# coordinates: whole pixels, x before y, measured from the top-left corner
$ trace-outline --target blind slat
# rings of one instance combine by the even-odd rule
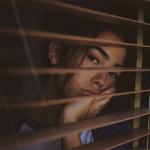
[[[15,109],[30,108],[45,107],[54,105],[58,105],[70,103],[77,102],[83,100],[81,101],[85,100],[85,101],[90,98],[93,99],[93,98],[99,100],[100,100],[105,103],[105,100],[102,100],[103,98],[108,97],[122,96],[138,93],[143,93],[150,92],[150,89],[145,89],[147,90],[142,90],[134,91],[124,92],[109,94],[103,94],[88,96],[83,96],[72,98],[56,99],[51,99],[31,101],[25,100],[27,99],[20,101],[20,99],[18,100],[14,100],[14,97],[12,101],[12,99],[8,100],[9,101],[8,105],[9,109]],[[1,101],[0,104],[0,109],[5,109],[4,105]]]
[[[80,131],[87,130],[102,127],[118,123],[132,119],[144,116],[150,114],[150,110],[148,109],[138,109],[136,110],[128,111],[111,114],[97,117],[91,119],[69,124],[65,124],[57,127],[55,127],[41,131],[30,133],[21,134],[17,135],[18,140],[19,138],[19,143],[22,145],[28,145],[33,144],[46,142],[63,137],[71,133],[78,132],[82,132]],[[4,148],[6,146],[15,146],[15,141],[14,137],[9,136],[5,137],[4,136],[0,137],[0,148]]]
[[[138,147],[136,148],[130,149],[133,150],[149,150],[149,148]]]
[[[82,147],[71,149],[74,150],[106,150],[110,149],[115,148],[122,145],[130,142],[140,138],[144,137],[148,135],[150,135],[150,132],[146,131],[148,130],[142,129],[135,129],[137,130],[133,130],[132,132],[124,134],[120,134],[109,138],[98,141],[91,144],[86,145],[84,146],[80,146]]]
[[[104,40],[93,38],[86,37],[82,36],[71,35],[65,34],[56,33],[41,31],[30,30],[24,29],[23,31],[23,35],[21,35],[20,31],[19,33],[19,29],[8,29],[0,28],[0,34],[4,36],[2,37],[5,38],[6,34],[8,39],[8,34],[10,37],[11,35],[13,39],[15,36],[20,37],[25,36],[34,38],[50,42],[50,40],[54,40],[62,42],[65,42],[73,44],[88,45],[101,45],[105,46],[109,45],[119,47],[133,47],[146,48],[150,48],[150,45],[143,45],[130,43],[122,42],[116,42],[112,41]]]
[[[34,7],[49,11],[55,10],[56,12],[69,14],[74,15],[80,17],[88,18],[103,22],[119,24],[124,25],[134,26],[139,25],[144,25],[145,28],[149,28],[150,26],[150,24],[145,22],[143,22],[128,18],[115,15],[94,10],[70,4],[68,4],[63,2],[52,0],[54,1],[46,0],[29,0],[31,1],[25,0],[15,0],[17,1],[19,5],[24,5],[22,6],[28,5],[26,6]],[[2,1],[1,2],[0,0],[1,4],[5,4],[9,2],[8,0]]]
[[[103,72],[150,72],[150,68],[132,67],[120,67],[106,68],[98,67],[100,68],[96,67],[98,68],[43,68],[27,69],[26,68],[24,69],[14,68],[13,70],[12,68],[2,69],[0,71],[0,75],[5,75],[9,76],[18,75],[32,75],[34,73],[36,75],[40,75],[57,74],[70,74],[79,73],[83,72],[81,73],[98,72],[96,73]]]

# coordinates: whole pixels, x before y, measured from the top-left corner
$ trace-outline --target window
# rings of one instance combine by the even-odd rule
[[[71,1],[65,0],[61,1],[39,0],[26,1],[0,1],[1,12],[0,35],[1,35],[0,48],[0,91],[1,99],[0,116],[1,120],[0,131],[1,134],[0,147],[5,149],[41,149],[46,150],[46,148],[57,149],[61,147],[72,149],[109,149],[134,149],[149,148],[149,86],[150,82],[149,73],[149,44],[149,30],[150,26],[149,9],[150,1],[100,1],[96,0],[92,1],[88,0]]]

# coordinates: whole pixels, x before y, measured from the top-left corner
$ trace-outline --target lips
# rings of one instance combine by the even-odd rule
[[[81,95],[86,96],[90,95],[94,95],[99,94],[99,93],[88,90],[82,90]]]

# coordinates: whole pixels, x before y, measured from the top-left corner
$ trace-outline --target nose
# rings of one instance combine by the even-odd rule
[[[103,73],[98,74],[94,76],[91,80],[93,89],[96,91],[100,91],[106,87],[109,83],[109,78],[108,80],[109,77],[107,76],[109,76],[107,72],[103,72]]]

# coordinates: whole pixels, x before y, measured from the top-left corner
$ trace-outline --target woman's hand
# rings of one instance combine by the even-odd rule
[[[61,118],[63,122],[64,123],[75,122],[79,120],[82,120],[94,117],[104,106],[110,99],[112,97],[108,96],[110,97],[105,97],[104,99],[103,95],[101,99],[99,99],[87,98],[86,100],[82,100],[78,102],[73,103],[66,105],[64,109],[62,114],[62,118]],[[115,92],[115,88],[111,88],[107,90],[100,94],[110,94]]]
[[[76,121],[90,118],[94,117],[103,107],[110,99],[112,97],[105,97],[104,99],[103,95],[101,99],[99,99],[87,98],[86,100],[82,100],[78,102],[69,104],[65,106],[65,107],[62,114],[61,119],[61,123],[69,123],[76,122]],[[73,133],[63,138],[63,149],[68,149],[80,146],[81,145],[80,134],[78,133]],[[105,94],[114,93],[115,89],[114,88],[110,88],[110,89],[100,94]]]

